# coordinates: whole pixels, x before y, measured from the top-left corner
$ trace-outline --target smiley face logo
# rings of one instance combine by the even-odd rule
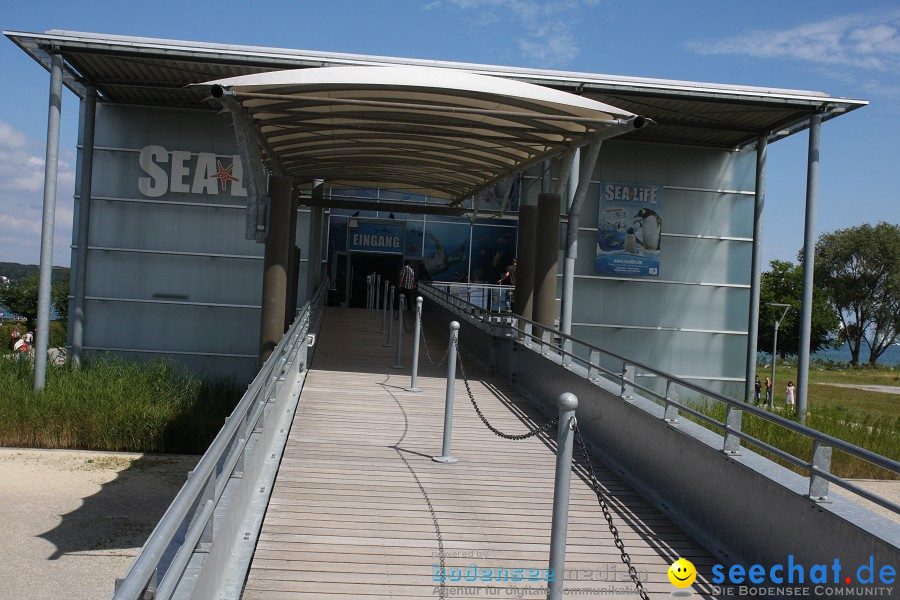
[[[697,572],[693,564],[689,561],[679,557],[669,568],[667,573],[669,579],[673,586],[680,588],[686,588],[693,584],[696,578]]]

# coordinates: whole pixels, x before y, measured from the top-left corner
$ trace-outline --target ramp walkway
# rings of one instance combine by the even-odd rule
[[[386,336],[370,310],[328,308],[290,432],[243,593],[245,600],[353,597],[357,599],[465,597],[469,598],[546,597],[547,582],[540,580],[548,565],[553,488],[556,428],[522,441],[502,439],[487,429],[473,409],[461,376],[456,381],[452,453],[460,462],[440,465],[430,458],[440,454],[447,366],[433,366],[445,353],[449,335],[425,322],[424,337],[430,358],[422,348],[417,393],[409,392],[412,336],[406,335],[402,369],[394,369],[396,346],[384,347]],[[690,559],[703,574],[719,561],[595,460],[597,476],[609,497],[612,519],[650,597],[673,590],[665,571],[678,556]],[[637,596],[580,461],[572,479],[565,584],[571,597]],[[506,433],[522,434],[548,421],[504,381],[485,374],[463,351],[462,360],[474,398],[491,425]],[[698,597],[708,597],[709,586],[699,578],[692,588]],[[529,570],[537,571],[537,581],[528,581]]]

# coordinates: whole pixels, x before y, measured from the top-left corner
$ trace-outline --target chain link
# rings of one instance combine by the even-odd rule
[[[641,582],[636,569],[631,563],[631,559],[625,548],[618,531],[613,522],[606,499],[595,473],[592,462],[588,453],[576,422],[572,425],[575,435],[590,476],[590,485],[596,495],[610,532],[613,536],[615,546],[620,552],[622,561],[628,569],[629,574],[637,589],[639,596],[644,600],[650,600]]]
[[[523,440],[537,435],[548,430],[553,427],[558,423],[558,417],[554,418],[548,422],[541,426],[529,431],[524,434],[509,434],[502,432],[491,425],[481,411],[475,399],[466,376],[465,370],[462,361],[458,338],[456,338],[455,342],[457,353],[457,360],[468,396],[478,416],[487,428],[496,435],[502,438],[512,440]]]
[[[449,343],[447,346],[444,354],[440,361],[436,363],[432,358],[429,351],[424,330],[424,327],[421,314],[417,311],[417,319],[419,320],[420,334],[427,357],[430,363],[435,366],[441,366],[446,360],[449,353]]]

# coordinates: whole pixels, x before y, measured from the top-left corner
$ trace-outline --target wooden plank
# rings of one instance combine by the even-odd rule
[[[385,348],[379,324],[367,310],[328,309],[272,495],[243,595],[248,600],[323,598],[386,599],[463,595],[473,598],[534,596],[547,582],[445,582],[443,590],[433,577],[442,560],[446,569],[542,569],[547,567],[555,453],[555,430],[524,441],[503,440],[486,429],[475,414],[461,380],[456,381],[453,452],[461,462],[446,466],[430,460],[441,448],[446,366],[433,367],[422,353],[418,385],[424,391],[415,394],[402,391],[409,383],[408,370],[394,370],[395,348]],[[594,465],[625,547],[651,592],[668,593],[672,589],[665,574],[668,567],[679,555],[707,568],[718,561],[599,462]],[[625,584],[625,570],[582,466],[578,464],[572,482],[567,558],[566,589]],[[505,382],[487,377],[463,354],[471,389],[486,417],[499,429],[520,434],[548,420]],[[442,356],[448,332],[426,329],[426,339],[432,355]],[[698,597],[708,597],[708,582],[700,581],[693,586]],[[403,363],[410,365],[411,340],[406,337]],[[506,587],[498,593],[489,593],[485,586]]]

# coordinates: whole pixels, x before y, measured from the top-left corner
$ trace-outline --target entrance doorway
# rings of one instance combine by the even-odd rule
[[[366,276],[372,273],[381,276],[382,288],[378,291],[379,297],[383,297],[383,282],[387,281],[389,285],[395,285],[402,265],[403,257],[398,254],[378,254],[357,252],[350,254],[350,272],[349,299],[348,306],[354,308],[365,308],[367,303],[366,292]]]

